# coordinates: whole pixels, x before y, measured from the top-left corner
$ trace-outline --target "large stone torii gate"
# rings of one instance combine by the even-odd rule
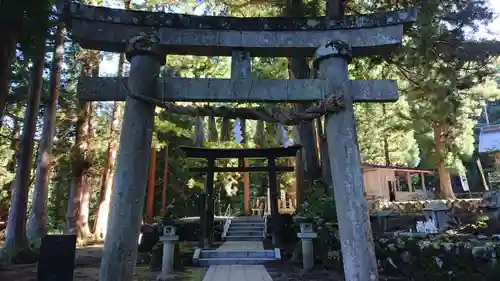
[[[156,12],[129,11],[90,6],[66,1],[58,10],[72,31],[72,38],[85,48],[114,52],[125,52],[131,66],[129,78],[81,78],[78,91],[82,100],[126,100],[112,203],[100,274],[100,281],[131,281],[136,261],[138,237],[146,185],[154,116],[154,104],[138,97],[161,98],[166,101],[258,101],[262,102],[295,101],[316,101],[334,93],[343,95],[345,110],[327,116],[326,134],[336,203],[346,280],[353,281],[379,280],[366,201],[363,194],[363,181],[353,108],[353,102],[388,102],[397,100],[397,84],[393,81],[348,81],[348,64],[352,56],[368,56],[389,53],[401,44],[404,25],[415,21],[418,12],[414,9],[370,15],[347,16],[342,20],[329,20],[325,18],[243,18],[194,16]],[[157,77],[167,54],[222,56],[233,56],[231,79],[200,79],[170,78],[161,80]],[[314,66],[318,71],[318,79],[286,80],[252,80],[250,56],[280,57],[301,56],[314,56]],[[128,83],[128,89],[124,90],[123,83]],[[137,36],[144,33],[151,35]]]

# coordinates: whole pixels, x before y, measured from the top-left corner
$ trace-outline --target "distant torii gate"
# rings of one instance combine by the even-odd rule
[[[207,159],[207,166],[202,168],[190,168],[190,172],[199,172],[206,173],[205,186],[204,190],[207,195],[206,203],[206,209],[202,205],[203,214],[201,214],[201,227],[203,247],[211,246],[214,218],[214,198],[213,194],[214,176],[214,172],[267,172],[269,177],[269,187],[272,231],[272,241],[274,248],[279,248],[280,244],[280,231],[281,223],[279,219],[277,172],[294,172],[294,167],[284,167],[276,165],[276,158],[287,157],[295,157],[301,146],[291,146],[287,147],[246,149],[213,149],[190,147],[181,147],[188,158],[200,158]],[[267,159],[267,165],[264,167],[216,167],[215,163],[216,159],[229,159],[231,158],[238,159],[240,163],[249,158],[262,158]]]
[[[93,78],[80,80],[79,91],[81,100],[126,100],[115,181],[115,189],[112,199],[109,224],[105,242],[99,281],[130,281],[135,267],[138,237],[146,185],[155,104],[150,99],[155,98],[167,101],[232,101],[277,102],[315,101],[335,94],[344,100],[344,110],[326,116],[326,133],[342,248],[345,279],[351,281],[379,280],[366,201],[364,197],[362,172],[356,133],[353,102],[388,102],[398,100],[396,81],[349,81],[347,65],[352,57],[387,54],[401,45],[404,24],[415,22],[417,13],[415,9],[371,15],[347,16],[341,20],[330,20],[326,18],[245,18],[196,16],[155,12],[127,11],[66,2],[58,9],[72,31],[72,38],[83,47],[112,52],[125,52],[131,65],[129,78]],[[179,78],[157,79],[167,54],[214,56],[233,56],[231,79],[193,79]],[[277,57],[313,56],[318,79],[283,80],[252,80],[250,56]]]

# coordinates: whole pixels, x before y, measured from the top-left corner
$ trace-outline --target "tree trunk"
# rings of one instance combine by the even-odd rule
[[[15,171],[17,160],[17,151],[19,150],[20,134],[20,123],[18,119],[14,119],[13,124],[13,128],[10,137],[11,141],[10,148],[13,152],[11,158],[8,162],[6,168],[7,171],[13,174],[15,173]],[[0,221],[5,222],[7,221],[12,195],[12,184],[13,180],[4,183],[2,187],[3,191],[6,195],[6,196],[0,199]]]
[[[91,179],[90,170],[93,157],[93,144],[95,137],[95,128],[92,123],[93,119],[93,113],[95,110],[93,103],[89,103],[88,115],[86,119],[87,124],[86,133],[86,148],[83,154],[85,164],[81,176],[81,191],[82,189],[81,202],[79,211],[79,215],[77,218],[77,234],[81,241],[85,242],[91,235],[89,222],[90,206],[90,190],[91,192],[90,179]],[[98,76],[98,68],[94,68],[93,74],[94,78]]]
[[[255,134],[254,137],[254,141],[256,145],[256,147],[261,148],[264,146],[265,142],[265,126],[264,121],[258,120],[256,126]]]
[[[169,162],[169,158],[168,147],[167,145],[164,149],[165,149],[165,158],[164,167],[163,182],[162,189],[161,208],[161,215],[163,219],[166,216],[167,212],[167,206],[166,204],[167,200],[167,196],[168,176],[169,167],[168,169]]]
[[[89,219],[90,199],[90,177],[89,173],[90,167],[90,163],[85,159],[86,166],[83,170],[81,175],[80,175],[81,195],[80,207],[79,210],[76,223],[76,232],[79,240],[85,243],[90,236],[91,232],[90,233],[90,228],[88,220]]]
[[[390,157],[389,142],[388,138],[389,139],[388,133],[385,131],[382,133],[384,134],[383,138],[383,142],[385,163],[386,166],[390,166],[391,164]],[[384,119],[386,118],[386,105],[384,104],[382,104],[382,111]]]
[[[443,133],[443,124],[436,124],[433,129],[434,129],[434,137],[436,154],[438,158],[438,172],[440,181],[439,192],[441,198],[446,199],[454,199],[455,197],[451,184],[451,180],[450,175],[445,163],[445,157],[442,150],[443,148],[443,141],[442,137]]]
[[[390,155],[389,147],[388,136],[384,136],[383,143],[384,141],[383,147],[384,145],[384,151],[385,165],[387,166],[391,166]]]
[[[107,150],[107,157],[105,163],[105,169],[102,176],[100,196],[98,208],[96,217],[93,228],[94,237],[98,239],[104,239],[107,229],[107,222],[109,211],[111,197],[113,189],[113,183],[114,171],[116,159],[120,126],[120,121],[122,117],[122,111],[119,103],[115,102],[113,107],[112,120],[110,127],[110,131],[109,135],[110,139]]]
[[[75,143],[72,149],[73,172],[71,188],[68,202],[67,215],[67,224],[66,231],[71,234],[77,234],[80,239],[88,233],[83,233],[84,222],[81,221],[81,209],[84,202],[83,196],[84,192],[88,191],[87,173],[90,167],[90,163],[87,162],[86,154],[88,147],[86,137],[88,130],[88,118],[90,117],[91,103],[89,102],[79,102],[78,109],[78,117],[75,128],[76,132]]]
[[[38,153],[38,163],[36,172],[35,185],[33,195],[32,205],[29,218],[28,231],[28,239],[35,250],[39,249],[41,240],[47,231],[47,197],[50,167],[52,155],[53,140],[55,131],[56,113],[56,107],[58,102],[63,53],[64,53],[63,43],[63,26],[59,25],[56,31],[52,65],[50,81],[50,95],[51,99],[44,106],[43,129],[43,133]]]
[[[216,126],[216,121],[214,116],[212,115],[213,116],[209,116],[208,123],[209,130],[208,135],[208,141],[213,142],[217,142],[218,140],[218,134]]]
[[[54,218],[53,216],[54,224],[55,228],[58,229],[64,228],[64,217],[61,216],[61,211],[64,205],[60,204],[55,204],[54,209]],[[64,191],[62,186],[57,184],[55,194],[55,202],[62,202],[64,197]],[[61,223],[62,221],[62,225],[61,227]]]
[[[67,224],[66,231],[72,234],[76,234],[81,242],[85,242],[90,235],[90,230],[88,221],[90,197],[89,172],[91,165],[91,152],[90,145],[93,127],[91,126],[93,109],[92,102],[80,101],[77,108],[78,116],[75,128],[75,142],[72,151],[73,170],[72,181],[68,203],[67,214]],[[83,67],[82,75],[98,77],[99,73],[100,52],[96,51],[85,50],[80,54],[82,55]]]
[[[0,127],[1,129],[3,117],[6,104],[6,100],[9,92],[10,84],[10,79],[12,68],[11,68],[14,57],[15,52],[20,30],[21,25],[21,21],[19,21],[18,26],[4,23],[0,24],[0,36],[2,39],[0,45]],[[22,19],[22,12],[19,18]]]
[[[203,117],[198,117],[196,118],[195,129],[195,133],[193,141],[194,141],[194,146],[199,147],[203,147],[203,146],[205,139],[204,119]]]
[[[314,181],[318,179],[321,176],[318,164],[318,156],[316,148],[316,143],[314,125],[313,121],[302,122],[298,127],[299,137],[301,141],[302,148],[297,155],[296,170],[301,169],[296,174],[296,182],[297,204],[301,204],[303,199],[307,196],[308,191]],[[310,78],[310,69],[306,57],[292,57],[288,59],[289,79],[306,79]],[[302,0],[291,0],[288,4],[284,12],[286,17],[297,17],[306,16],[305,6]],[[296,111],[303,111],[313,104],[311,103],[295,104]]]
[[[244,214],[248,216],[251,215],[250,197],[251,197],[250,181],[249,172],[243,172],[243,192],[244,210]],[[241,123],[241,127],[243,142],[244,148],[248,147],[248,140],[249,140],[247,131],[246,127],[246,120],[242,118]],[[243,167],[248,167],[249,165],[248,159],[244,159],[243,162]]]
[[[296,205],[300,208],[303,201],[305,197],[303,193],[304,191],[303,187],[304,179],[304,164],[301,160],[300,155],[296,156],[292,164],[295,168],[295,201]],[[298,126],[293,126],[292,131],[293,140],[295,145],[302,145],[301,137]],[[301,210],[296,210],[299,212]]]
[[[146,223],[153,223],[154,219],[154,203],[155,187],[155,183],[156,161],[156,148],[152,146],[151,151],[151,155],[149,169],[148,192],[147,192],[146,215]]]
[[[107,157],[105,163],[105,168],[102,179],[98,209],[92,232],[93,232],[95,238],[99,240],[104,239],[107,231],[107,223],[109,212],[111,196],[113,191],[113,185],[114,171],[116,163],[116,158],[118,145],[118,141],[121,125],[122,113],[122,108],[119,102],[115,102],[113,106],[112,115],[109,131],[109,141],[107,151]],[[122,77],[123,75],[123,68],[125,59],[125,55],[122,53],[119,57],[117,76]]]
[[[223,118],[222,121],[221,128],[221,132],[220,141],[224,142],[232,140],[231,139],[231,127],[229,118]]]
[[[122,108],[119,102],[114,102],[112,113],[111,123],[109,129],[109,141],[107,151],[107,155],[105,163],[105,169],[102,177],[100,195],[98,208],[92,231],[95,238],[99,240],[104,239],[107,231],[107,224],[109,212],[111,196],[113,191],[113,181],[116,162],[119,135],[121,126],[122,112]],[[117,76],[122,77],[123,75],[123,69],[125,58],[125,54],[120,54],[118,63]]]
[[[42,88],[45,53],[45,34],[35,37],[35,53],[33,59],[33,65],[31,69],[31,77],[29,93],[20,143],[19,158],[19,163],[17,167],[12,192],[12,202],[9,215],[7,227],[7,233],[4,246],[2,260],[9,262],[17,261],[22,263],[24,250],[28,248],[26,233],[26,218],[30,179],[32,163],[34,138]]]
[[[332,183],[332,179],[331,175],[330,162],[328,152],[328,147],[326,137],[324,133],[323,126],[323,122],[321,118],[317,118],[316,123],[318,134],[320,150],[321,160],[321,168],[322,178],[327,182],[330,187],[330,190],[333,196]]]
[[[316,148],[316,137],[313,120],[297,125],[302,147],[296,157],[300,164],[295,168],[303,170],[296,175],[302,174],[302,178],[297,181],[297,194],[303,194],[297,198],[297,203],[300,204],[303,198],[299,198],[303,196],[307,196],[308,191],[314,181],[320,178],[321,175],[318,163],[318,154]],[[308,108],[309,104],[297,104],[295,107],[297,111],[302,111]]]

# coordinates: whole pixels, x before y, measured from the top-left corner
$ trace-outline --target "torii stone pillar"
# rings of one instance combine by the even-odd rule
[[[117,159],[117,166],[114,181],[115,188],[111,200],[111,207],[108,222],[108,230],[106,234],[99,278],[100,281],[106,281],[131,280],[135,269],[137,256],[138,245],[132,241],[138,241],[146,187],[151,146],[155,104],[127,95],[120,141],[120,147]],[[165,62],[165,55],[159,51],[156,44],[159,40],[154,36],[142,34],[131,39],[126,52],[127,59],[131,64],[128,89],[135,95],[149,95],[154,93],[155,82],[159,74],[160,66]]]
[[[326,123],[325,128],[336,207],[340,236],[345,280],[354,281],[378,281],[379,279],[367,204],[364,194],[364,187],[361,162],[356,132],[352,93],[348,89],[348,63],[353,55],[350,45],[340,41],[334,41],[319,47],[315,53],[314,66],[319,69],[319,76],[329,82],[330,93],[338,92],[344,95],[345,109],[338,113],[326,116]]]

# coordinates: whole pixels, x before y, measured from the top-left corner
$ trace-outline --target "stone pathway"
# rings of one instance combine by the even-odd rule
[[[261,241],[227,241],[218,248],[215,250],[262,250],[264,249],[263,244]]]
[[[203,281],[273,281],[273,280],[263,265],[214,265],[210,266],[203,279]],[[258,241],[229,241],[220,246],[217,250],[251,250],[264,249],[262,242]]]
[[[263,265],[219,265],[215,266],[210,266],[208,270],[203,279],[203,281],[272,281],[271,277]]]

